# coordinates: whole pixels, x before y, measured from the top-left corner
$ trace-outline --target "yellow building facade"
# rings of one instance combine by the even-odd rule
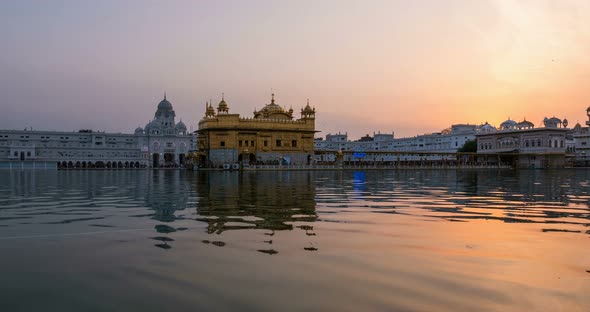
[[[308,104],[300,111],[301,118],[295,119],[293,115],[293,108],[288,110],[275,103],[274,94],[272,94],[270,103],[266,105],[259,111],[254,111],[253,117],[249,118],[229,113],[229,107],[223,96],[216,110],[211,103],[206,103],[205,115],[199,122],[197,133],[198,155],[198,165],[204,167],[221,167],[227,164],[266,164],[301,165],[310,164],[314,151],[315,117],[315,109]]]

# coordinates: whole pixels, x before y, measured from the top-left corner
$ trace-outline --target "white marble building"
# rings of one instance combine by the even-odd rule
[[[171,167],[180,166],[184,164],[186,154],[195,148],[195,139],[193,134],[188,132],[185,124],[181,121],[175,122],[176,116],[171,103],[165,98],[159,103],[153,120],[146,125],[145,129],[137,128],[133,134],[96,132],[91,130],[81,130],[77,132],[48,131],[30,130],[0,130],[0,168],[6,168],[33,167],[41,163],[59,168],[128,168],[151,167]]]
[[[567,143],[567,150],[571,156],[573,154],[573,160],[575,163],[575,165],[582,166],[590,166],[590,107],[588,107],[586,112],[588,119],[586,122],[586,127],[581,126],[578,122],[573,128],[571,138]]]
[[[366,136],[356,141],[349,141],[347,133],[328,134],[325,139],[315,139],[316,161],[325,161],[330,162],[335,160],[337,151],[344,151],[343,160],[346,162],[358,160],[371,161],[396,161],[400,159],[399,152],[408,152],[409,154],[401,159],[408,160],[420,159],[422,156],[411,156],[410,154],[422,152],[427,153],[451,153],[455,152],[464,145],[467,141],[475,139],[476,133],[480,130],[480,126],[465,124],[456,124],[440,132],[404,138],[395,138],[393,133],[374,133],[373,137]],[[433,159],[439,159],[443,156],[433,156]]]
[[[477,134],[477,153],[481,155],[478,159],[482,162],[489,164],[495,164],[504,162],[509,163],[516,167],[525,168],[559,168],[565,166],[566,140],[567,134],[570,130],[567,127],[568,123],[567,119],[561,120],[555,117],[550,118],[544,118],[542,127],[536,127],[530,121],[524,120],[520,123],[510,119],[503,122],[498,129],[491,127],[484,132]]]

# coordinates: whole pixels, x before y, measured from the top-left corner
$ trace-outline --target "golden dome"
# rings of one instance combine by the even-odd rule
[[[271,96],[271,103],[264,106],[260,111],[254,112],[255,118],[278,119],[292,119],[292,111],[288,112],[282,107],[275,103],[274,92]]]
[[[217,110],[218,110],[218,113],[223,112],[227,113],[229,109],[228,105],[227,104],[224,99],[224,94],[222,94],[222,100],[219,102]]]

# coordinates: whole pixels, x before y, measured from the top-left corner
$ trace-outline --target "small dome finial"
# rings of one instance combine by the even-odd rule
[[[274,96],[275,96],[274,91],[271,95],[271,102],[273,105],[275,101]]]
[[[166,100],[166,91],[164,94],[164,100]]]
[[[222,93],[222,101],[224,101],[224,93]]]

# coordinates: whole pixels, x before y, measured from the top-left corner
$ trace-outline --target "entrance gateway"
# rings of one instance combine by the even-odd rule
[[[153,162],[152,164],[153,168],[156,168],[160,166],[160,155],[158,153],[154,153],[153,156]]]

